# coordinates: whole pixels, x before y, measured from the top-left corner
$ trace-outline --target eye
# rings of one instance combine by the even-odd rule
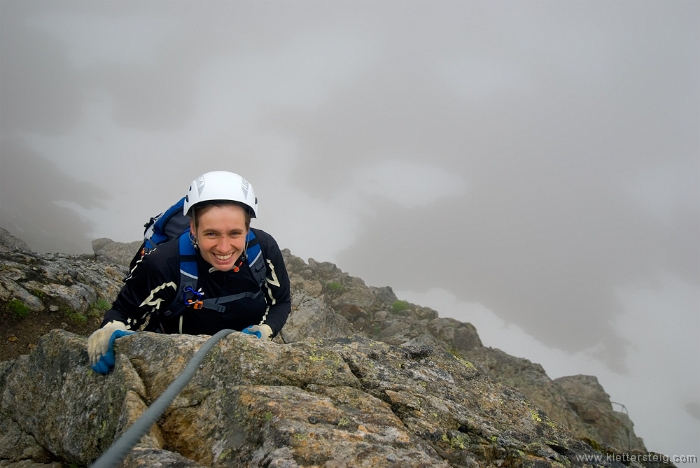
[[[217,236],[217,234],[212,232],[207,232],[206,234],[205,232],[205,237],[210,238],[216,238]]]

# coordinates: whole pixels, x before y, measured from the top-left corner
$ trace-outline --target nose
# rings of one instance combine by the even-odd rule
[[[217,245],[217,249],[224,253],[228,251],[231,244],[230,240],[225,236],[221,236],[223,237],[220,237],[218,242]]]

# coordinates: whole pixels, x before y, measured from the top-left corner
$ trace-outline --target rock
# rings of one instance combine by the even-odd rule
[[[23,460],[31,460],[36,463],[48,463],[51,459],[51,455],[40,445],[36,441],[32,436],[24,432],[17,423],[8,418],[0,418],[0,460],[8,462],[17,463]]]
[[[0,252],[0,285],[11,294],[0,294],[0,300],[8,301],[15,297],[33,310],[40,311],[46,306],[53,303],[75,310],[83,311],[98,299],[113,300],[120,289],[124,278],[128,272],[126,268],[104,261],[96,261],[92,256],[82,255],[28,254],[23,252]]]
[[[615,411],[608,395],[600,384],[595,376],[577,375],[558,378],[553,381],[555,386],[559,389],[571,408],[575,411],[591,434],[591,438],[603,444],[625,449],[645,451],[643,440],[634,434],[633,425],[627,414]]]
[[[319,277],[324,278],[322,277],[330,278],[335,277],[343,272],[335,265],[329,262],[318,262],[311,258],[308,260],[308,264],[311,269],[316,272]]]
[[[345,318],[337,314],[323,302],[316,298],[308,295],[302,291],[295,291],[292,296],[292,310],[288,319],[280,334],[283,342],[290,343],[301,341],[309,337],[320,338],[331,338],[349,336],[354,334],[355,330]]]
[[[437,318],[432,320],[429,324],[428,330],[438,339],[447,343],[449,347],[460,352],[466,352],[483,346],[481,341],[475,328],[472,324],[460,322],[454,319],[448,318]]]
[[[93,249],[93,251],[96,255],[100,251],[107,245],[114,242],[111,239],[107,238],[99,238],[94,240],[93,240],[91,244]]]
[[[601,425],[611,425],[601,433],[595,425],[584,421],[587,415],[575,412],[562,390],[549,378],[541,367],[527,360],[510,356],[499,350],[484,348],[474,325],[449,318],[441,318],[435,310],[411,304],[404,310],[396,310],[393,305],[397,299],[391,288],[368,288],[363,281],[351,277],[329,262],[321,263],[311,259],[308,264],[286,250],[283,254],[290,273],[290,278],[309,294],[327,301],[335,311],[347,319],[357,331],[389,344],[410,348],[425,347],[445,349],[472,360],[493,378],[518,390],[537,406],[543,409],[550,418],[581,437],[621,449],[633,448],[643,450],[643,443],[633,433],[631,424],[618,422],[627,417],[623,413],[613,412],[613,417],[598,418]],[[621,423],[624,427],[624,437],[606,434],[607,429],[617,434]]]
[[[391,304],[398,299],[391,288],[385,285],[385,287],[375,288],[370,288],[375,297],[377,302],[383,304]]]
[[[597,439],[597,433],[581,421],[580,417],[572,410],[560,388],[547,376],[541,365],[533,363],[526,359],[512,356],[498,349],[483,347],[472,349],[463,355],[490,377],[516,389],[545,412],[547,416],[578,436],[582,438]]]
[[[403,343],[399,346],[409,348],[414,347],[421,347],[444,348],[445,344],[434,337],[428,333],[425,333],[415,338],[410,339],[410,340]]]
[[[24,460],[17,462],[9,462],[5,460],[0,460],[0,468],[63,468],[63,465],[61,463],[57,462],[45,464],[41,463],[36,463],[30,460]]]
[[[208,467],[259,466],[456,467],[489,466],[583,466],[579,459],[602,454],[557,425],[519,393],[488,378],[468,362],[436,348],[398,348],[360,336],[280,344],[264,341],[236,332],[220,341],[203,361],[192,379],[122,466],[126,468],[153,466]],[[85,350],[86,338],[56,330],[44,336],[31,354],[0,364],[0,441],[24,440],[21,446],[0,444],[0,454],[35,453],[43,460],[89,466],[167,387],[209,337],[159,334],[143,332],[121,338],[116,343],[116,368],[106,377],[90,371]]]
[[[404,344],[424,334],[426,330],[426,324],[417,322],[417,321],[400,317],[390,317],[385,321],[383,329],[376,335],[376,339],[397,346]],[[447,348],[446,343],[441,342],[443,347]]]
[[[6,303],[14,299],[18,301],[25,306],[31,311],[36,312],[41,312],[45,310],[45,307],[41,299],[30,293],[22,286],[3,274],[4,272],[0,271],[0,300]]]
[[[97,257],[103,257],[123,266],[128,267],[132,259],[138,252],[141,247],[143,241],[136,241],[128,243],[116,242],[108,238],[102,238],[93,240],[92,245],[93,251]]]
[[[31,250],[24,241],[14,236],[8,231],[5,229],[0,227],[0,250],[11,251],[16,251],[14,250],[22,251],[31,252]]]
[[[334,305],[341,305],[352,304],[362,308],[370,309],[375,301],[375,297],[369,289],[354,289],[343,293],[337,300],[330,302]]]
[[[70,323],[70,329],[77,332],[88,334],[98,327],[102,312],[115,298],[129,269],[103,258],[98,260],[92,255],[70,255],[50,253],[40,254],[25,250],[0,249],[0,319],[3,325],[0,329],[0,360],[6,360],[28,352],[40,336],[65,321]],[[16,342],[6,340],[11,334],[18,338]]]
[[[300,289],[304,291],[313,297],[319,297],[323,290],[323,286],[320,281],[310,280],[306,280],[296,277],[290,279],[292,289]]]
[[[572,462],[575,454],[590,452],[566,430],[603,452],[645,450],[626,414],[613,411],[609,398],[597,381],[579,376],[552,381],[538,364],[483,346],[474,325],[439,316],[435,310],[398,300],[390,287],[371,287],[328,262],[304,261],[283,250],[293,289],[292,314],[273,344],[227,337],[198,373],[209,375],[179,396],[161,422],[142,441],[123,466],[311,466],[438,466],[527,465]],[[177,375],[206,338],[144,334],[119,339],[116,371],[106,377],[84,372],[84,338],[56,331],[45,336],[42,344],[6,341],[11,336],[21,337],[16,325],[0,329],[0,346],[15,346],[33,354],[0,364],[0,466],[50,466],[57,461],[84,466],[140,415]],[[112,301],[120,288],[129,262],[141,243],[121,244],[105,238],[94,241],[95,255],[38,254],[22,249],[0,248],[0,313],[18,305],[53,320],[53,326],[69,329],[64,310],[86,311],[100,300]],[[86,431],[98,431],[92,452],[84,445],[63,441],[61,434],[83,437]],[[19,390],[22,379],[30,380],[31,397]],[[55,418],[51,421],[39,420],[36,407]],[[83,402],[60,402],[65,395]]]
[[[129,454],[122,466],[132,468],[204,468],[204,466],[184,457],[177,453],[166,450],[149,448],[138,447]]]

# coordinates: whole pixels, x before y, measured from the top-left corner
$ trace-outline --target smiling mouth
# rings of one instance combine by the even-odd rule
[[[224,255],[215,255],[216,258],[221,261],[225,261],[231,258],[233,254],[231,253],[232,254]]]

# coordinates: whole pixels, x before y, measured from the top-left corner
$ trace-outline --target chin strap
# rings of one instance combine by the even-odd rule
[[[234,272],[236,273],[239,272],[241,266],[246,259],[245,252],[243,252],[239,257],[238,261],[234,264],[233,271]]]
[[[247,253],[248,245],[248,241],[250,233],[250,229],[247,235],[246,236],[245,245],[243,251],[239,257],[238,261],[237,262],[234,266],[233,270],[236,274],[240,269],[240,268],[243,263],[247,258],[246,251]]]

